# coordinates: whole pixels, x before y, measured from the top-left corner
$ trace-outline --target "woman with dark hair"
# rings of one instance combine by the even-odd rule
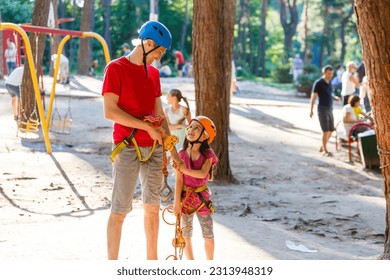
[[[186,97],[183,97],[181,91],[177,89],[171,89],[167,96],[167,101],[169,106],[165,109],[165,113],[169,126],[170,131],[172,135],[176,135],[180,140],[176,146],[178,151],[180,149],[184,141],[185,137],[185,129],[191,120],[191,114],[188,101]],[[186,104],[186,106],[179,105],[182,99]]]
[[[348,135],[349,130],[357,123],[363,122],[364,118],[368,119],[372,122],[373,121],[371,117],[365,113],[363,111],[360,106],[360,100],[359,96],[355,95],[351,95],[348,101],[348,104],[343,107],[343,122],[346,135]],[[357,133],[361,132],[363,131],[359,131]],[[367,129],[366,127],[363,129]]]

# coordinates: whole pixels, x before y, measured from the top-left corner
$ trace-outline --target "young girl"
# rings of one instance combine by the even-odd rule
[[[204,116],[199,116],[191,120],[186,132],[186,138],[184,142],[183,147],[179,152],[179,156],[184,162],[176,167],[177,172],[175,192],[174,213],[176,216],[181,212],[181,225],[183,229],[183,234],[186,244],[184,252],[188,260],[193,260],[194,258],[191,239],[192,235],[192,227],[194,215],[196,214],[200,224],[205,244],[206,259],[211,260],[214,256],[214,245],[213,222],[212,215],[214,211],[210,198],[210,192],[207,186],[207,181],[212,178],[213,167],[217,164],[218,159],[209,145],[213,140],[216,135],[216,129],[214,123],[208,118]]]
[[[179,138],[179,142],[176,146],[178,151],[181,148],[185,138],[185,129],[190,121],[191,120],[191,116],[190,112],[189,105],[187,98],[183,97],[181,91],[177,89],[172,89],[167,96],[167,101],[169,105],[165,110],[165,114],[167,118],[168,123],[171,134],[175,135]],[[187,107],[180,105],[181,99],[186,103]]]

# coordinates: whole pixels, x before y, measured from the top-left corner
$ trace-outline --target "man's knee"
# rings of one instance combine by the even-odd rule
[[[148,204],[144,204],[143,206],[145,213],[145,214],[154,215],[159,215],[160,205],[154,205]]]
[[[122,214],[111,212],[110,217],[111,218],[109,218],[111,222],[119,224],[123,224],[124,221],[126,217],[126,214]]]

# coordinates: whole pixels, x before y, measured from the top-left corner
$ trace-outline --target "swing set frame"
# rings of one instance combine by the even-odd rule
[[[107,65],[110,60],[109,50],[106,42],[102,36],[94,32],[86,32],[62,29],[44,27],[21,24],[19,25],[12,23],[0,23],[0,30],[7,29],[14,30],[20,34],[24,42],[28,62],[30,69],[37,106],[42,128],[46,151],[48,154],[52,154],[52,150],[49,135],[49,130],[55,95],[55,89],[57,80],[56,78],[59,72],[60,58],[64,46],[67,41],[73,37],[84,38],[91,37],[97,39],[102,45]],[[38,83],[38,80],[35,74],[36,73],[36,69],[29,40],[26,32],[64,35],[58,47],[57,56],[54,67],[54,77],[50,97],[49,107],[46,118],[41,100],[41,96]]]

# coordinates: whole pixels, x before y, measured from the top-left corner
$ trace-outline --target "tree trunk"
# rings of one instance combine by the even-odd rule
[[[180,46],[180,51],[182,51],[183,52],[185,45],[186,36],[187,28],[189,21],[189,13],[188,8],[189,0],[186,0],[185,9],[185,20],[182,27],[181,41]]]
[[[261,23],[259,31],[258,50],[258,56],[256,69],[255,74],[257,77],[259,73],[259,67],[261,70],[261,77],[265,77],[266,75],[265,63],[266,43],[265,36],[266,38],[266,19],[268,4],[268,0],[263,0],[262,2],[261,17]]]
[[[235,16],[235,0],[194,0],[193,33],[193,50],[195,85],[196,109],[196,115],[204,115],[210,117],[214,122],[217,128],[217,137],[211,145],[219,159],[216,177],[216,180],[220,182],[233,182],[234,178],[231,172],[229,159],[228,138],[230,106],[230,87],[231,81],[233,41]],[[223,50],[218,56],[212,50]]]
[[[238,28],[238,38],[237,38],[239,43],[238,45],[239,47],[238,58],[244,62],[246,61],[247,48],[246,46],[247,34],[246,34],[249,21],[249,8],[248,10],[249,5],[248,0],[240,0],[239,4],[240,6],[240,12]]]
[[[342,66],[345,58],[346,50],[347,43],[345,37],[345,29],[347,25],[349,20],[351,17],[353,13],[353,7],[354,5],[353,0],[351,0],[352,7],[346,16],[342,18],[341,25],[340,35],[341,39],[341,50],[340,59],[340,63]]]
[[[305,9],[304,24],[304,52],[303,59],[306,64],[307,61],[309,52],[308,39],[308,14],[309,4],[309,0],[305,0],[304,9]]]
[[[355,11],[357,19],[357,25],[363,53],[363,60],[365,65],[369,86],[370,100],[374,117],[382,174],[384,178],[384,193],[386,201],[386,223],[384,251],[380,259],[390,259],[390,159],[390,123],[389,119],[390,109],[390,31],[388,27],[390,26],[390,0],[355,0]]]
[[[292,55],[292,39],[296,31],[297,26],[299,22],[297,9],[296,2],[298,0],[292,0],[292,5],[290,4],[290,0],[279,0],[280,16],[281,24],[283,28],[285,37],[284,40],[284,62],[287,62]]]
[[[3,70],[4,61],[3,58],[4,60],[3,52],[4,54],[3,49],[3,39],[2,34],[3,34],[1,30],[0,33],[0,80],[2,80],[4,75]],[[2,18],[1,9],[0,7],[0,22],[2,22]]]
[[[254,41],[253,37],[254,37],[252,25],[249,23],[249,43],[249,63],[249,67],[251,74],[254,74]]]
[[[36,102],[33,84],[28,60],[26,59],[24,70],[22,83],[21,90],[21,121],[27,121],[30,117],[36,119],[38,118],[38,111],[36,107]],[[30,33],[29,38],[30,43],[34,62],[37,73],[34,73],[38,78],[39,70],[42,66],[42,60],[44,52],[46,35],[42,33],[41,34],[35,33]],[[50,0],[36,0],[35,3],[32,18],[32,25],[37,26],[47,26],[50,3]]]
[[[322,68],[323,64],[324,58],[324,53],[325,45],[328,44],[328,29],[329,31],[328,24],[329,6],[328,2],[325,2],[324,13],[324,18],[323,20],[324,24],[323,33],[321,37],[320,54],[320,65]]]
[[[111,0],[102,0],[102,5],[105,11],[104,16],[104,27],[105,25],[104,32],[104,38],[106,42],[110,53],[111,53],[112,48],[111,31],[110,21],[111,15]]]
[[[51,50],[50,53],[52,54],[56,54],[58,50],[59,43],[61,38],[61,36],[57,34],[53,34],[53,35],[50,39],[51,44],[50,46]],[[58,28],[58,22],[57,24],[58,16],[58,0],[52,0],[53,9],[54,9],[55,28]],[[54,68],[54,63],[50,63],[50,76],[53,76]]]
[[[90,60],[89,62],[90,53],[90,49],[89,38],[80,38],[78,57],[78,74],[85,75],[87,75],[89,70]],[[81,31],[91,31],[92,4],[93,0],[85,0],[84,5],[82,11],[81,27]]]

